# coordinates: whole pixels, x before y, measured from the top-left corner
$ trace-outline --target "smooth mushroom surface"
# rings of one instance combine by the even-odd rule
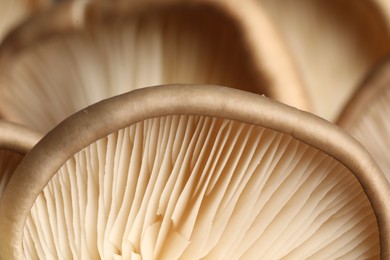
[[[374,0],[366,1],[342,0],[302,0],[298,1],[292,0],[255,0],[269,12],[280,31],[303,77],[316,114],[329,120],[335,121],[345,104],[358,87],[360,82],[375,63],[390,53],[390,17],[379,2]]]
[[[118,259],[122,258],[141,259],[258,259],[273,259],[290,258],[301,259],[370,258],[389,257],[389,184],[363,148],[347,134],[324,120],[261,96],[233,89],[214,86],[196,86],[174,85],[141,89],[97,103],[71,116],[45,136],[21,162],[9,184],[0,207],[0,227],[3,231],[4,243],[0,244],[0,257],[8,259],[32,258],[89,259]]]
[[[390,2],[385,0],[370,0],[376,5],[380,8],[384,15],[384,19],[388,27],[389,25],[390,27]]]
[[[16,167],[20,162],[23,157],[23,156],[17,153],[3,149],[0,149],[0,200],[9,180],[11,177]]]
[[[363,145],[370,153],[376,161],[387,178],[390,182],[390,121],[389,117],[390,109],[390,62],[386,60],[374,68],[362,84],[360,88],[351,99],[338,120],[338,124],[363,144]]]
[[[38,10],[43,8],[48,5],[50,1],[48,0],[0,0],[0,43],[8,33],[17,26],[25,19],[34,12]]]
[[[271,71],[264,64],[285,64],[284,59],[257,61],[250,51],[250,46],[245,39],[246,32],[237,17],[223,8],[211,2],[188,3],[182,2],[165,3],[161,2],[143,3],[128,1],[78,1],[60,4],[51,10],[32,19],[24,26],[12,33],[0,47],[0,116],[12,121],[27,125],[38,131],[45,133],[66,117],[88,105],[108,97],[146,86],[170,83],[207,83],[224,85],[266,95],[272,98],[285,100],[289,104],[306,109],[306,100],[303,96],[301,86],[289,77],[280,77],[278,67]],[[272,34],[268,30],[263,32],[269,42],[273,42]],[[276,46],[268,55],[277,52]],[[282,85],[280,79],[285,80]]]
[[[2,120],[0,120],[0,200],[10,178],[16,167],[20,162],[25,154],[40,140],[41,136],[38,134],[22,126],[15,124]]]

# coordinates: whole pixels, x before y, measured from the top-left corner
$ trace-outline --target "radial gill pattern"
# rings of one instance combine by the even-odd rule
[[[375,217],[365,194],[353,174],[340,163],[323,153],[285,134],[264,128],[229,120],[200,116],[169,116],[145,120],[118,131],[94,143],[72,156],[59,170],[36,200],[25,225],[23,243],[26,259],[196,259],[335,259],[339,257],[354,259],[379,257],[378,231]]]
[[[2,196],[2,195],[9,180],[16,167],[20,162],[22,158],[22,155],[17,154],[17,153],[6,150],[4,150],[0,149],[0,201]]]
[[[361,109],[359,117],[356,118],[354,122],[347,127],[348,132],[361,142],[371,154],[378,164],[386,177],[390,182],[390,163],[388,156],[390,153],[390,122],[388,116],[390,112],[390,106],[389,102],[390,98],[390,91],[385,89],[384,89],[369,101],[370,102]]]
[[[292,56],[300,70],[307,86],[310,98],[313,102],[314,110],[316,114],[329,120],[334,121],[339,115],[346,103],[356,90],[360,82],[375,63],[386,57],[390,50],[389,28],[383,16],[386,11],[380,7],[379,1],[369,1],[359,2],[351,0],[339,1],[335,0],[319,1],[303,0],[299,1],[289,0],[256,0],[268,10],[283,36]],[[337,56],[337,62],[333,61]]]
[[[106,98],[146,86],[173,83],[182,83],[215,84],[238,88],[248,86],[245,90],[258,91],[265,94],[270,94],[259,90],[259,76],[255,76],[250,59],[238,37],[236,29],[222,16],[208,10],[193,10],[185,9],[139,13],[119,18],[112,17],[109,22],[105,20],[95,24],[91,22],[83,28],[72,32],[53,32],[54,36],[40,39],[34,44],[29,45],[6,60],[0,70],[0,105],[0,110],[4,118],[30,126],[37,131],[46,132],[69,115],[89,105]]]

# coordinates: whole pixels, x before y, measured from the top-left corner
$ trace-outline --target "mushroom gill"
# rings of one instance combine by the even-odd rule
[[[390,108],[390,87],[389,89],[390,78],[389,74],[390,70],[390,62],[387,60],[374,67],[369,75],[361,85],[360,88],[350,100],[346,106],[337,123],[358,140],[370,153],[376,161],[387,178],[390,182],[390,122],[389,118]]]
[[[248,34],[237,16],[213,2],[198,2],[143,3],[128,1],[75,1],[61,4],[41,15],[32,19],[8,37],[0,48],[0,113],[5,119],[28,125],[42,132],[46,132],[69,115],[93,103],[108,97],[146,86],[173,83],[219,84],[267,95],[272,98],[279,99],[297,107],[306,108],[307,104],[300,83],[290,77],[279,77],[280,70],[270,71],[266,64],[286,64],[284,55],[272,55],[279,60],[262,60],[251,54],[251,46],[244,37]],[[267,35],[268,43],[276,42],[267,26],[266,31],[260,30],[256,33]],[[269,55],[278,51],[276,47],[269,51]],[[284,71],[287,76],[293,72]]]
[[[383,198],[389,195],[390,190],[382,175],[368,155],[353,139],[326,121],[260,96],[232,89],[213,86],[162,86],[138,90],[97,103],[71,116],[45,136],[24,159],[17,169],[7,189],[0,207],[0,227],[5,235],[0,250],[2,258],[12,258],[115,259],[127,258],[136,259],[252,259],[259,258],[267,259],[296,258],[300,259],[373,258],[389,255],[389,203]]]
[[[365,1],[343,0],[302,0],[298,1],[290,0],[283,1],[279,0],[255,0],[269,12],[280,31],[302,75],[308,89],[308,93],[313,103],[315,113],[331,121],[335,121],[344,106],[357,88],[359,83],[374,64],[390,52],[390,26],[386,11],[378,0]]]

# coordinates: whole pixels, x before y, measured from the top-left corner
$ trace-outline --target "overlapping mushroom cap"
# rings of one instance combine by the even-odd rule
[[[12,0],[0,0],[0,43],[5,36],[17,26],[25,19],[34,12],[49,5],[50,1],[46,0],[20,0],[16,1]]]
[[[232,10],[224,7],[222,3],[213,1],[187,2],[176,1],[152,3],[148,1],[144,3],[128,1],[77,1],[63,4],[33,19],[7,37],[0,49],[0,114],[3,118],[27,125],[45,133],[66,117],[88,105],[108,97],[146,86],[171,83],[218,84],[262,94],[301,108],[308,108],[308,103],[301,85],[275,34],[260,9],[248,9],[257,14],[256,25],[241,21]],[[261,35],[267,36],[267,41],[253,42]],[[281,72],[284,76],[278,77]]]
[[[376,161],[389,181],[390,181],[390,162],[389,158],[390,150],[390,121],[389,117],[390,105],[390,78],[389,74],[390,70],[390,62],[387,60],[374,68],[362,84],[359,90],[351,99],[338,120],[338,124],[363,144],[365,148],[369,151]]]
[[[1,201],[3,194],[12,175],[15,169],[18,165],[26,153],[39,141],[42,136],[34,132],[29,129],[19,125],[4,121],[5,120],[0,120],[0,201]],[[1,227],[0,230],[0,240],[3,241],[3,235]]]
[[[336,121],[342,109],[358,87],[360,82],[375,64],[390,53],[390,9],[387,1],[375,0],[365,1],[343,0],[289,0],[285,1],[275,0],[254,0],[260,4],[273,16],[273,20],[279,29],[303,77],[309,92],[309,96],[314,107],[314,113],[331,121]]]
[[[255,259],[279,259],[390,258],[390,187],[382,173],[362,146],[335,126],[321,119],[262,97],[230,88],[263,94],[299,108],[308,109],[332,121],[366,70],[389,50],[388,22],[379,7],[389,5],[377,0],[371,2],[341,1],[284,1],[283,6],[277,1],[258,0],[237,2],[233,0],[109,1],[68,1],[33,18],[7,36],[0,46],[0,117],[29,126],[44,133],[54,127],[22,161],[22,157],[41,137],[21,127],[0,121],[0,259],[144,259]],[[385,67],[365,83],[380,86],[368,91],[362,90],[346,110],[340,123],[362,142],[387,174],[388,133],[382,133],[388,124],[382,111],[388,111]],[[230,87],[176,85],[147,88],[111,98],[88,107],[92,103],[134,89],[172,82],[221,84]],[[310,91],[310,101],[305,95],[305,90],[281,39],[285,41]],[[11,25],[26,12],[21,9],[8,12],[0,0],[0,11],[17,17],[5,21]],[[266,12],[274,15],[274,21],[284,38],[280,38]],[[0,23],[0,41],[3,36],[3,23]],[[62,120],[81,108],[81,110],[56,126]],[[14,1],[14,5],[23,5],[24,1]]]
[[[3,120],[0,120],[0,200],[8,182],[11,177],[13,172],[25,154],[40,140],[41,136],[38,134],[22,126],[7,122]]]
[[[164,259],[189,258],[231,259],[246,258],[278,259],[282,257],[324,259],[343,257],[353,258],[389,257],[389,218],[390,210],[388,184],[372,160],[360,145],[337,127],[319,118],[260,96],[232,89],[213,86],[161,86],[138,90],[100,102],[71,116],[43,138],[25,158],[15,172],[4,195],[0,208],[0,227],[3,231],[3,242],[0,249],[3,258],[20,258],[24,255],[28,258],[103,258],[118,259],[122,257]]]

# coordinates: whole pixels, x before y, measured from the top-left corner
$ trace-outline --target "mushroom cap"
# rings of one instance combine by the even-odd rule
[[[286,257],[308,258],[371,257],[380,255],[385,258],[389,257],[390,241],[390,220],[389,185],[375,163],[359,143],[337,127],[320,118],[258,95],[229,88],[210,86],[169,85],[140,89],[102,101],[78,112],[65,120],[46,135],[21,162],[10,181],[0,206],[0,226],[4,242],[0,246],[0,257],[20,259],[24,254],[41,257],[115,257],[126,256],[176,259],[180,256],[193,258],[208,257],[215,259],[262,256],[267,259]]]
[[[2,120],[0,120],[0,200],[7,184],[12,174],[16,167],[20,162],[24,155],[40,140],[41,136],[38,134],[22,126]]]
[[[0,25],[0,43],[4,39],[5,35],[17,26],[25,19],[34,12],[48,5],[50,1],[46,0],[21,0],[17,1],[9,0],[0,0],[0,18],[1,16]]]
[[[218,84],[262,94],[300,108],[308,108],[307,101],[302,87],[292,65],[265,15],[260,10],[252,9],[252,5],[246,3],[235,9],[231,6],[218,1],[183,2],[179,1],[148,1],[144,2],[124,1],[75,1],[61,4],[38,16],[32,18],[24,25],[7,37],[0,47],[0,115],[8,120],[27,125],[44,133],[68,116],[84,107],[103,99],[145,86],[175,83]],[[245,7],[255,18],[256,23],[250,23],[249,19],[241,16]],[[263,43],[257,40],[252,34],[266,36]]]
[[[328,0],[324,1],[318,0],[303,0],[299,1],[289,0],[285,1],[271,0],[255,0],[260,4],[270,13],[277,27],[280,31],[302,76],[312,102],[314,113],[326,119],[334,122],[338,117],[342,109],[356,90],[364,77],[374,64],[390,53],[390,24],[385,10],[379,1]]]
[[[388,117],[390,108],[389,102],[390,98],[390,87],[389,89],[390,78],[389,74],[390,70],[390,61],[386,59],[373,68],[354,95],[351,98],[345,107],[338,120],[337,123],[359,141],[370,153],[376,161],[389,182],[390,180],[390,167],[388,154],[390,154],[390,121]]]

